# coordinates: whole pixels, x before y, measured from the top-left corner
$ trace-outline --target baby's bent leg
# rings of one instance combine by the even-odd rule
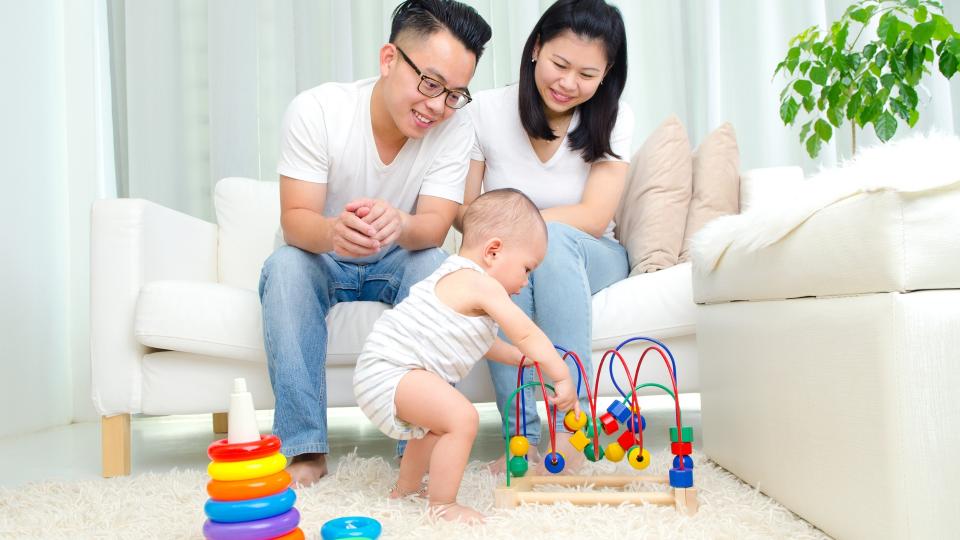
[[[429,432],[423,439],[412,439],[408,443],[400,464],[399,478],[397,484],[396,495],[400,497],[418,492],[421,488],[423,478],[428,469],[430,457],[434,446],[439,439],[439,435]]]
[[[438,437],[429,454],[429,498],[431,505],[445,505],[455,503],[460,484],[478,428],[479,417],[475,407],[457,390],[436,374],[423,370],[414,370],[403,376],[398,385],[395,396],[397,414],[402,420],[426,428]]]

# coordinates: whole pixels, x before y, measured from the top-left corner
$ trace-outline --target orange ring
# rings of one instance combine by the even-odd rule
[[[260,441],[256,441],[230,444],[227,439],[221,439],[212,443],[208,447],[208,456],[211,460],[219,462],[244,461],[264,457],[279,451],[281,447],[281,440],[274,435],[261,435]]]
[[[247,480],[228,481],[212,480],[207,483],[207,492],[211,499],[222,501],[233,501],[264,497],[282,492],[292,484],[292,478],[284,469],[271,475]]]
[[[298,527],[288,533],[274,539],[275,540],[304,540],[305,537],[303,531]]]

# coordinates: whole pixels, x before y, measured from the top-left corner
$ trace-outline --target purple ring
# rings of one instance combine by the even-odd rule
[[[203,536],[210,540],[256,540],[281,536],[290,532],[298,526],[300,519],[300,514],[296,508],[291,508],[288,512],[268,518],[244,522],[228,523],[214,522],[209,519],[205,521],[203,528]]]

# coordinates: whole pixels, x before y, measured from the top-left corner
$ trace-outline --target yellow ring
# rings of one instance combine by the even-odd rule
[[[271,475],[284,469],[287,463],[286,457],[279,452],[268,456],[252,460],[228,462],[211,462],[208,466],[208,474],[213,480],[226,481],[247,480]]]

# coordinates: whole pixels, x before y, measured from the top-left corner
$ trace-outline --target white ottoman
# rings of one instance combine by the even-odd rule
[[[841,538],[960,538],[960,496],[954,490],[960,482],[960,183],[960,140],[914,140],[864,155],[850,167],[824,173],[780,203],[711,223],[696,239],[694,285],[702,395],[703,450],[712,460],[777,500],[830,535]]]

